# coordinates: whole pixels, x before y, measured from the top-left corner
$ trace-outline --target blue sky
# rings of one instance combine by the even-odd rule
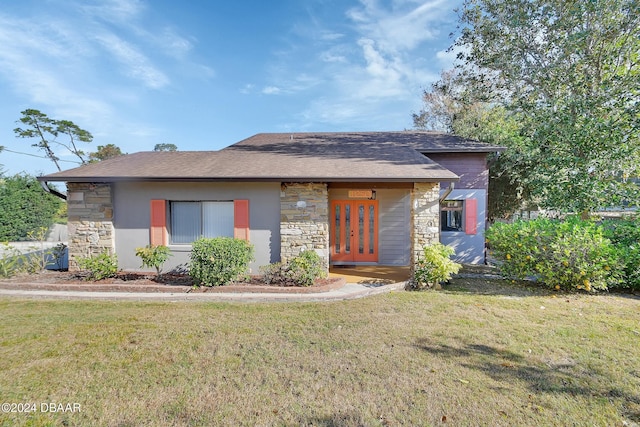
[[[449,34],[455,31],[460,0],[236,0],[232,1],[112,0],[25,0],[4,2],[0,8],[0,143],[9,150],[41,155],[28,140],[16,138],[13,130],[22,110],[33,107],[55,119],[70,120],[93,134],[94,140],[84,151],[95,151],[98,145],[115,144],[127,153],[152,150],[156,143],[173,143],[181,150],[217,150],[260,132],[400,130],[412,128],[411,113],[421,109],[421,91],[437,79],[441,69],[450,68],[454,57],[446,51],[453,41]],[[7,175],[22,172],[37,174],[56,172],[51,161],[2,151],[0,161]],[[62,162],[64,168],[75,167],[75,163]]]

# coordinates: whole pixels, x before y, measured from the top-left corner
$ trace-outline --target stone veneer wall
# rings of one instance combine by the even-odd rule
[[[434,244],[439,242],[439,227],[440,217],[439,194],[440,187],[438,183],[420,183],[416,182],[411,194],[412,198],[411,209],[412,227],[411,234],[412,243],[411,266],[415,266],[416,262],[422,255],[422,248],[426,245]]]
[[[285,263],[305,250],[315,250],[323,259],[327,270],[329,265],[329,254],[328,189],[326,183],[284,183],[281,189],[281,218],[280,223],[281,245],[281,261]]]
[[[67,188],[68,221],[69,239],[69,271],[75,271],[79,270],[77,259],[96,255],[106,252],[113,254],[115,250],[113,219],[113,210],[111,188],[110,184],[68,183]]]

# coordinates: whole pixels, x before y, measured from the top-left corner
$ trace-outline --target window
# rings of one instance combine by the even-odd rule
[[[463,200],[445,200],[441,205],[441,231],[445,232],[448,231],[464,231],[463,224]]]
[[[179,202],[170,202],[170,235],[172,244],[189,244],[201,237],[234,237],[234,201],[221,201],[185,202],[181,201]]]

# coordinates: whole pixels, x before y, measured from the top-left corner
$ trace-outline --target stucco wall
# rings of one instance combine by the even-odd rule
[[[280,260],[280,183],[182,183],[168,182],[160,183],[136,182],[134,183],[115,183],[113,192],[116,250],[121,268],[127,270],[140,270],[141,260],[135,256],[135,248],[149,244],[150,234],[150,200],[155,199],[174,201],[228,201],[242,199],[249,199],[250,231],[250,241],[255,247],[255,261],[250,265],[251,271],[257,273],[259,266]],[[187,265],[189,261],[190,245],[176,245],[168,244],[173,254],[164,266],[165,271]]]
[[[457,262],[475,264],[481,264],[485,262],[485,239],[484,235],[485,231],[486,205],[487,191],[478,189],[464,189],[460,190],[455,190],[447,196],[447,200],[456,200],[477,199],[477,207],[476,234],[467,234],[463,231],[451,232],[449,231],[441,232],[441,242],[454,248],[456,254],[454,258]]]
[[[280,201],[280,229],[281,243],[280,252],[282,261],[285,263],[305,250],[315,250],[323,259],[328,269],[329,259],[328,192],[326,183],[285,183],[281,186]]]
[[[71,183],[67,185],[68,228],[69,238],[68,236],[69,271],[78,271],[78,259],[98,255],[104,252],[112,255],[115,249],[113,220],[112,187],[108,184]]]

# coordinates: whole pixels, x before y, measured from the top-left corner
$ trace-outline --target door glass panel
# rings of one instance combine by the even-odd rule
[[[358,207],[358,253],[363,254],[364,252],[364,244],[365,232],[364,227],[365,223],[364,216],[364,205],[360,204]]]
[[[375,209],[374,205],[369,205],[369,254],[374,254],[374,247],[375,238],[374,240],[375,220]]]
[[[340,209],[340,205],[336,203],[335,208],[335,222],[334,231],[335,249],[335,253],[340,253],[340,238],[341,234]]]
[[[351,213],[350,204],[346,203],[344,207],[345,211],[345,253],[350,253],[351,251],[351,239],[349,238],[351,231]]]

